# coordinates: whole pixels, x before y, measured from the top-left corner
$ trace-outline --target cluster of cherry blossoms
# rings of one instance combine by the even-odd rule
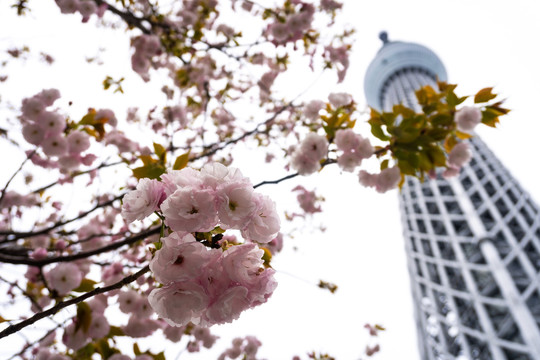
[[[218,360],[237,359],[243,355],[242,360],[257,360],[256,355],[259,348],[262,344],[256,337],[252,336],[247,336],[244,338],[236,338],[232,340],[232,346],[224,351],[218,358]]]
[[[21,109],[22,114],[20,118],[23,125],[22,132],[24,139],[29,143],[38,146],[48,158],[43,158],[31,152],[27,152],[31,157],[32,162],[37,165],[48,168],[58,168],[63,172],[72,171],[78,169],[80,165],[91,165],[96,158],[94,154],[81,154],[90,148],[90,136],[86,133],[79,130],[73,129],[68,133],[66,133],[66,120],[64,116],[53,110],[48,110],[60,96],[59,90],[54,89],[48,89],[40,92],[32,97],[23,99]]]
[[[310,29],[315,11],[315,7],[311,4],[297,0],[295,0],[290,2],[300,7],[298,11],[287,15],[283,18],[277,18],[273,23],[268,26],[267,31],[271,36],[275,44],[284,44],[288,42],[294,42],[302,38],[306,32]]]
[[[161,54],[162,52],[162,48],[159,37],[155,35],[144,35],[144,34],[132,39],[132,45],[135,50],[131,58],[132,69],[142,77],[144,81],[149,81],[150,79],[148,72],[152,64],[152,58]]]
[[[174,170],[162,175],[160,180],[141,179],[135,190],[125,195],[122,213],[127,222],[141,220],[156,211],[161,211],[164,222],[173,232],[162,240],[162,248],[158,250],[150,263],[150,267],[157,281],[165,285],[150,292],[149,301],[155,311],[171,325],[182,326],[190,322],[207,326],[233,321],[244,310],[264,303],[276,287],[272,269],[263,269],[263,252],[256,243],[268,243],[275,239],[280,225],[275,205],[271,199],[253,191],[253,184],[235,168],[228,168],[218,163],[208,164],[200,171],[189,168]],[[230,247],[226,250],[209,248],[197,241],[191,233],[210,231],[218,227],[239,230],[247,243]]]
[[[469,162],[472,157],[472,153],[469,146],[466,142],[460,142],[454,146],[448,155],[447,162],[447,167],[443,173],[444,177],[449,178],[458,175],[462,167]],[[454,118],[458,130],[465,133],[472,134],[476,126],[481,123],[482,113],[478,107],[466,106],[456,112]]]
[[[149,301],[154,310],[171,325],[182,326],[190,322],[204,326],[226,323],[237,319],[242,311],[264,303],[271,295],[277,284],[273,278],[274,270],[263,268],[263,250],[253,243],[248,243],[234,246],[224,251],[220,249],[210,249],[195,240],[191,234],[175,232],[162,240],[163,246],[151,261],[150,267],[157,281],[166,285],[152,291],[149,296]]]
[[[107,8],[107,4],[103,4],[98,6],[95,1],[91,0],[54,0],[60,9],[63,14],[72,14],[78,12],[83,16],[82,21],[87,22],[91,16],[91,15],[96,14],[100,17],[102,17]]]
[[[228,168],[218,162],[205,165],[200,172],[189,167],[181,170],[172,170],[161,176],[162,181],[146,179],[141,179],[136,189],[125,196],[123,202],[122,214],[127,221],[142,220],[156,211],[161,211],[164,217],[165,224],[174,231],[193,232],[208,232],[219,226],[224,229],[233,229],[240,230],[243,237],[247,240],[259,243],[266,243],[274,239],[279,230],[280,222],[276,211],[274,202],[268,197],[254,191],[250,180],[244,177],[237,168]]]

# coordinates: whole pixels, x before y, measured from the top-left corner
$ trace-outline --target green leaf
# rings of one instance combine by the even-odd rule
[[[75,359],[86,360],[90,360],[95,352],[96,351],[95,347],[93,343],[90,343],[78,350],[77,350]]]
[[[155,179],[159,178],[166,170],[164,166],[164,165],[158,163],[154,163],[152,164],[144,165],[144,166],[136,168],[132,170],[134,176],[138,179],[144,178]]]
[[[389,162],[389,161],[390,160],[386,159],[382,161],[380,165],[380,170],[384,170],[384,169],[388,168]]]
[[[73,290],[73,291],[78,292],[87,292],[92,291],[97,283],[96,281],[86,278],[84,278],[81,282],[78,287]]]
[[[75,332],[82,329],[84,333],[87,333],[91,323],[92,319],[92,311],[88,304],[86,302],[82,302],[77,304],[77,312],[76,319],[77,319],[76,323]]]
[[[121,336],[125,336],[125,335],[124,331],[119,327],[110,325],[110,330],[108,336],[108,337]]]
[[[482,118],[481,122],[486,125],[494,128],[499,121],[498,116],[501,115],[498,111],[488,107],[483,111],[482,112]]]
[[[173,170],[180,170],[186,167],[189,161],[189,157],[190,151],[188,151],[188,152],[177,157],[173,166]]]
[[[153,355],[155,354],[151,354],[151,356],[152,356],[154,360],[166,360],[164,353],[165,352],[160,352],[160,353]]]
[[[99,340],[99,341],[95,343],[97,352],[100,353],[103,359],[107,359],[110,357],[114,354],[119,352],[117,349],[111,348],[108,342],[108,340],[103,338]]]
[[[475,95],[474,99],[474,103],[482,103],[487,102],[492,99],[496,97],[497,96],[490,91],[494,88],[491,87],[482,89]]]
[[[161,145],[157,143],[153,143],[155,153],[161,161],[163,163],[165,163],[166,159],[166,148]]]
[[[141,352],[137,343],[134,343],[133,346],[133,351],[136,356],[138,356],[142,354],[142,352]]]
[[[446,164],[446,156],[444,152],[441,148],[437,146],[433,146],[428,149],[428,155],[435,166],[445,166]]]
[[[390,140],[391,138],[385,134],[380,125],[376,124],[371,124],[371,131],[374,136],[381,140],[386,141]]]
[[[397,142],[402,143],[410,143],[416,140],[420,134],[420,129],[418,129],[411,127],[404,128],[400,127],[393,129],[393,133]]]
[[[381,118],[383,123],[388,126],[393,126],[395,122],[397,116],[393,113],[388,113],[386,112],[382,114]]]

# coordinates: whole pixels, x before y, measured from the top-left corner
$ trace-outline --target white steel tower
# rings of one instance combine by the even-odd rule
[[[476,136],[470,142],[474,155],[468,166],[464,167],[458,177],[448,180],[440,178],[423,182],[408,176],[400,194],[400,206],[414,302],[421,360],[441,359],[500,360],[540,360],[540,209],[481,140]],[[437,89],[436,80],[446,81],[446,71],[440,59],[430,50],[418,44],[388,41],[387,33],[380,33],[384,44],[368,68],[364,85],[368,104],[379,111],[390,111],[393,105],[400,103],[420,111],[413,91],[425,85],[430,85]]]

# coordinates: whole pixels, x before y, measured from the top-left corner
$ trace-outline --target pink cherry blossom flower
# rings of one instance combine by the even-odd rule
[[[132,360],[129,356],[117,353],[109,357],[108,360]]]
[[[109,109],[101,109],[96,112],[94,117],[96,121],[105,121],[105,122],[113,127],[116,127],[118,122],[116,117],[113,111]]]
[[[213,191],[204,189],[200,190],[186,188],[182,188],[177,190],[166,199],[161,205],[161,209],[165,218],[165,224],[175,231],[198,232],[203,232],[212,230],[218,223],[218,218],[215,204]]]
[[[163,187],[162,183],[154,179],[143,178],[139,182],[135,190],[125,195],[123,199],[122,211],[122,215],[127,222],[130,223],[136,220],[142,220],[154,212],[158,210],[165,197],[164,187]]]
[[[59,114],[54,112],[44,111],[38,116],[37,123],[44,129],[48,136],[53,136],[62,133],[66,126],[66,122],[64,118]]]
[[[310,132],[301,143],[300,150],[309,157],[317,161],[319,161],[325,158],[327,154],[328,148],[328,142],[325,136],[319,135],[313,132]]]
[[[72,263],[66,262],[64,263],[60,263],[57,265],[47,273],[47,276],[49,284],[53,289],[57,291],[59,295],[66,295],[72,290],[78,287],[82,279],[82,274],[77,265]]]
[[[180,106],[171,106],[173,107],[168,107],[164,108],[163,113],[164,116],[168,123],[178,123],[180,126],[180,128],[185,128],[188,122],[187,113],[186,109],[184,107]]]
[[[29,143],[35,145],[39,145],[43,140],[45,135],[45,131],[44,130],[39,124],[34,123],[30,123],[23,126],[22,133],[25,140]]]
[[[331,93],[328,97],[329,100],[332,105],[336,108],[348,105],[352,102],[352,98],[350,94],[345,93],[341,92],[343,93]]]
[[[161,175],[162,182],[167,196],[171,195],[178,189],[184,187],[203,188],[203,181],[202,177],[201,172],[188,167],[181,170],[170,170],[166,173]]]
[[[343,4],[338,2],[334,0],[321,0],[320,5],[322,9],[328,12],[331,12],[336,10],[342,8]]]
[[[65,138],[61,136],[57,135],[44,139],[41,145],[44,153],[49,156],[61,156],[67,153],[68,148],[68,144]]]
[[[22,113],[24,117],[30,120],[37,120],[38,116],[44,111],[46,106],[42,99],[36,97],[27,98],[23,99],[21,109]]]
[[[346,152],[349,151],[353,151],[360,146],[360,137],[351,129],[341,129],[336,132],[336,135],[334,141],[338,148],[338,149]]]
[[[268,243],[265,244],[265,248],[269,250],[270,251],[272,255],[274,255],[280,252],[283,248],[283,235],[282,233],[278,233],[278,235],[272,240]]]
[[[383,193],[388,191],[397,187],[401,178],[401,173],[398,167],[394,165],[394,167],[384,169],[377,177],[377,182],[375,187],[378,192]]]
[[[275,203],[268,197],[254,192],[254,200],[256,201],[257,207],[249,223],[241,232],[243,237],[252,241],[262,243],[266,243],[272,240],[277,234],[280,228],[280,220],[275,207]]]
[[[89,135],[81,131],[75,130],[68,134],[67,139],[70,154],[71,153],[81,153],[87,150],[90,146],[90,140]]]
[[[455,122],[456,120],[458,130],[465,132],[469,132],[473,131],[476,126],[481,122],[482,117],[482,113],[480,109],[476,107],[467,106],[462,108],[455,113]]]
[[[460,168],[464,165],[469,162],[472,157],[472,153],[470,149],[468,144],[464,142],[459,142],[461,143],[456,144],[453,148],[448,155],[447,163],[452,166]]]
[[[343,171],[352,172],[359,166],[361,165],[362,159],[356,152],[345,152],[338,156],[337,162],[339,166]]]
[[[88,19],[91,15],[96,13],[97,11],[97,6],[95,2],[86,0],[87,1],[81,1],[79,5],[79,11],[83,17],[83,22]]]
[[[35,96],[46,106],[52,106],[56,100],[60,98],[60,94],[59,90],[55,89],[44,89],[39,93]]]
[[[245,244],[234,246],[225,251],[223,255],[222,264],[223,268],[226,272],[231,280],[245,286],[248,286],[256,282],[259,274],[263,269],[263,262],[262,257],[265,252],[253,243]]]
[[[138,302],[140,298],[140,296],[136,291],[132,290],[122,291],[118,296],[118,302],[120,310],[124,313],[129,314],[133,312],[137,309]]]
[[[197,324],[199,321],[203,311],[207,308],[209,300],[204,290],[201,286],[189,281],[190,282],[177,282],[168,284],[161,288],[152,290],[148,298],[151,305],[158,315],[164,319],[169,325],[176,326],[182,326],[188,324],[190,321]]]
[[[71,323],[65,328],[64,333],[62,337],[62,341],[67,347],[75,351],[81,348],[88,343],[89,339],[86,333],[80,328],[76,330],[76,326],[75,323]]]
[[[74,13],[79,10],[79,6],[80,0],[55,0],[60,9],[62,14],[70,14]]]
[[[461,168],[457,167],[451,165],[449,166],[448,166],[442,174],[442,176],[446,179],[448,179],[456,176],[459,175],[460,169]]]
[[[93,313],[92,312],[92,317],[89,329],[88,330],[88,336],[94,339],[100,339],[104,337],[109,333],[110,329],[110,325],[105,316]]]
[[[300,151],[295,151],[291,157],[291,167],[295,170],[301,175],[308,175],[316,172],[321,169],[321,165],[319,161],[315,160],[304,153]]]
[[[163,333],[168,340],[172,342],[179,342],[182,338],[183,334],[184,336],[185,328],[183,327],[171,326],[167,324],[163,329]]]
[[[322,211],[320,205],[316,205],[316,202],[321,199],[318,199],[314,191],[309,191],[302,186],[300,184],[291,190],[298,192],[297,199],[302,210],[307,213],[311,214]]]
[[[140,318],[135,315],[131,315],[126,325],[122,327],[122,329],[126,335],[135,338],[141,338],[149,336],[161,327],[161,323],[155,320],[148,318]]]
[[[60,157],[58,160],[60,166],[61,172],[65,173],[66,172],[72,171],[78,169],[81,163],[81,161],[80,157],[74,154],[71,154]]]
[[[220,255],[218,250],[212,249],[208,249],[202,244],[196,241],[192,235],[188,233],[179,233],[175,232],[170,235],[162,239],[163,247],[158,251],[150,262],[150,268],[153,273],[156,280],[163,284],[166,284],[177,281],[187,281],[196,278],[204,267],[213,260]]]
[[[248,293],[248,288],[241,286],[235,286],[228,289],[208,307],[205,313],[205,317],[202,324],[208,324],[208,325],[228,323],[239,318],[240,313],[250,307],[250,303],[247,297]]]
[[[311,101],[305,105],[303,110],[306,117],[311,120],[315,120],[318,119],[320,110],[324,108],[325,104],[323,101],[317,100],[313,100]]]
[[[215,190],[220,185],[229,180],[226,178],[229,174],[229,169],[222,164],[217,162],[213,162],[205,165],[200,172],[200,177],[202,182],[201,186],[204,188],[209,188]]]
[[[249,184],[238,182],[232,182],[219,187],[216,198],[218,214],[222,228],[228,228],[241,229],[245,227],[250,220],[256,206],[255,202],[253,200],[253,187]]]
[[[196,340],[202,343],[205,348],[211,348],[214,344],[218,338],[218,337],[212,334],[211,335],[210,329],[206,327],[196,326],[195,326],[192,331],[192,335],[194,336]]]

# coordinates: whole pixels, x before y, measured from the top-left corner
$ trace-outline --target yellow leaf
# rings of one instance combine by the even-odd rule
[[[456,131],[456,136],[461,139],[463,140],[468,139],[474,136],[472,135],[464,132],[458,131]]]
[[[189,161],[189,157],[190,151],[188,151],[188,152],[177,157],[173,166],[173,170],[178,170],[182,169],[186,167]]]
[[[474,99],[474,103],[480,103],[487,102],[492,99],[496,97],[496,95],[491,92],[493,88],[489,87],[490,88],[485,88],[480,90],[475,96]]]

